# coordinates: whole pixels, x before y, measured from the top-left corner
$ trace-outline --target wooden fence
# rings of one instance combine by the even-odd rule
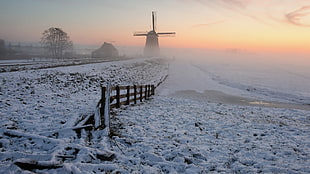
[[[155,88],[154,85],[145,85],[139,86],[133,85],[135,86],[120,86],[112,87],[111,89],[110,104],[111,102],[110,108],[118,108],[122,105],[129,105],[132,103],[137,104],[137,101],[142,102],[144,98],[145,99],[149,99],[151,95],[154,95],[155,91],[154,92]],[[106,92],[106,87],[102,87],[102,93],[105,94]],[[102,96],[102,98],[105,98],[105,96]],[[101,102],[103,101],[102,99]]]
[[[110,124],[110,109],[113,108],[120,108],[121,105],[124,105],[137,104],[137,102],[143,102],[143,100],[147,100],[151,96],[155,94],[155,86],[153,85],[144,85],[122,86],[118,86],[112,87],[109,83],[106,87],[102,87],[101,92],[101,98],[98,103],[96,109],[95,115],[94,117],[95,123],[95,127],[96,129],[100,128],[104,128],[107,129],[107,133],[109,134]]]

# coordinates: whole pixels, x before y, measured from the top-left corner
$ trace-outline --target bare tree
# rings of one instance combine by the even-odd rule
[[[42,35],[41,42],[52,56],[56,58],[62,58],[64,51],[73,47],[73,44],[66,32],[65,33],[62,29],[58,28],[51,27],[43,32]]]

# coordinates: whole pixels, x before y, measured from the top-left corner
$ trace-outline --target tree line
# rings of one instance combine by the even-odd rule
[[[51,56],[54,58],[63,58],[65,51],[73,48],[73,43],[67,33],[65,32],[60,28],[54,27],[52,27],[43,31],[40,43],[42,44],[44,48],[49,54]],[[11,50],[6,49],[5,45],[5,41],[2,39],[0,39],[0,58],[4,58],[5,57],[12,52],[11,51]]]

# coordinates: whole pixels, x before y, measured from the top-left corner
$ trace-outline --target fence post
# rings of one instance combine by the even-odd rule
[[[155,95],[155,86],[153,85],[151,85],[151,95]]]
[[[140,102],[142,102],[143,98],[143,86],[140,86]]]
[[[149,98],[149,85],[145,85],[147,90],[146,89],[146,94],[148,100]]]
[[[127,86],[127,99],[126,104],[129,105],[130,103],[130,86]]]
[[[100,113],[101,121],[103,124],[104,120],[104,111],[105,107],[106,93],[106,87],[102,87],[101,90],[101,108]]]
[[[147,93],[148,89],[147,91],[147,85],[145,85],[145,99],[147,99]]]
[[[146,91],[147,96],[147,99],[149,99],[149,85],[146,85],[147,93]]]
[[[134,86],[134,104],[138,103],[137,102],[136,100],[137,98],[137,88],[136,90],[137,86],[135,84]]]
[[[116,87],[116,107],[119,108],[120,108],[120,89],[118,85]]]
[[[106,130],[107,130],[106,132],[109,137],[110,131],[110,96],[111,88],[111,84],[109,81],[107,86],[106,93],[105,103],[107,103],[103,106],[105,106],[104,109],[104,125]]]

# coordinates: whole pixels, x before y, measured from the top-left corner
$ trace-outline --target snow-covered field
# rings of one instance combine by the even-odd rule
[[[55,130],[63,129],[72,127],[80,120],[84,117],[94,113],[96,105],[100,98],[101,86],[110,81],[112,85],[155,84],[159,83],[167,74],[167,65],[162,63],[160,59],[138,59],[132,60],[74,66],[69,66],[54,68],[31,70],[22,70],[14,72],[10,72],[0,73],[0,80],[1,84],[0,91],[0,102],[1,116],[0,126],[1,170],[12,170],[9,168],[15,160],[23,157],[36,156],[37,152],[40,159],[42,155],[44,160],[51,158],[52,154],[59,146],[62,142],[52,140],[32,137],[35,135],[50,135]],[[19,134],[30,134],[25,138],[10,138],[8,131],[14,131]],[[63,140],[67,143],[73,142],[72,137],[65,137],[69,140]]]
[[[286,109],[274,109],[259,107],[239,106],[211,103],[203,103],[196,101],[184,99],[165,97],[161,96],[155,98],[146,104],[129,108],[125,111],[117,115],[122,129],[117,132],[122,136],[114,138],[116,144],[113,149],[119,153],[117,164],[130,173],[134,171],[138,171],[144,173],[309,173],[310,155],[310,148],[309,111]]]
[[[53,164],[55,168],[32,170],[37,173],[175,173],[310,173],[310,101],[309,82],[304,79],[310,79],[310,72],[306,69],[298,68],[298,71],[284,68],[270,69],[261,69],[256,66],[250,67],[226,61],[221,62],[178,59],[170,63],[168,72],[166,61],[155,59],[137,59],[133,60],[62,67],[54,68],[0,73],[1,86],[0,91],[1,124],[0,133],[0,173],[21,173],[26,172],[13,163],[24,158],[37,160],[43,163]],[[116,110],[112,120],[112,138],[101,137],[102,131],[93,131],[90,138],[86,132],[81,132],[79,136],[65,129],[74,126],[81,117],[93,113],[100,96],[100,86],[109,80],[115,85],[159,83],[165,76],[169,73],[167,80],[156,89],[156,96],[144,103]],[[62,129],[63,135],[50,135],[53,130]],[[114,153],[114,158],[108,159],[101,157],[108,153]]]
[[[57,67],[64,66],[83,65],[84,64],[95,63],[110,62],[111,60],[100,59],[94,58],[83,58],[67,59],[63,59],[43,58],[31,58],[33,59],[29,59],[9,60],[1,60],[0,63],[0,72],[8,72],[26,70],[33,70],[40,69]],[[120,57],[119,60],[123,60]]]
[[[1,94],[1,101],[0,105],[1,111],[1,126],[5,126],[17,129],[21,129],[30,133],[40,131],[46,131],[73,126],[78,117],[84,114],[88,114],[94,111],[96,104],[100,98],[100,86],[105,85],[108,80],[113,85],[118,85],[154,83],[158,83],[165,74],[166,69],[155,61],[143,60],[129,60],[127,61],[92,64],[87,65],[63,67],[37,70],[30,70],[14,72],[2,73],[0,75],[1,86],[0,90]],[[33,122],[40,125],[39,127],[34,127]]]
[[[298,83],[292,84],[284,91],[282,96],[271,96],[242,87],[244,82],[252,89],[257,86],[251,86],[249,81],[234,81],[239,85],[232,86],[225,84],[215,78],[203,68],[211,71],[226,80],[235,75],[231,72],[227,72],[227,75],[223,75],[223,67],[215,64],[207,66],[200,61],[186,60],[177,60],[170,64],[169,75],[167,79],[157,90],[157,96],[146,104],[129,108],[116,116],[121,128],[117,134],[124,136],[115,138],[124,158],[130,156],[134,157],[128,165],[131,171],[144,171],[141,173],[310,173],[310,107],[308,101],[310,95],[300,96],[304,98],[303,103],[298,102],[294,103],[294,98],[287,97],[298,95],[299,90],[292,94],[292,86],[296,85],[295,90],[301,85],[310,85],[303,78],[299,79]],[[252,71],[248,70],[241,72],[235,71],[239,78],[251,76]],[[277,88],[271,88],[272,84],[265,84],[261,83],[262,89],[277,92]],[[273,83],[284,80],[275,78]],[[281,77],[289,77],[284,72]],[[242,71],[242,67],[239,67],[238,71]]]

